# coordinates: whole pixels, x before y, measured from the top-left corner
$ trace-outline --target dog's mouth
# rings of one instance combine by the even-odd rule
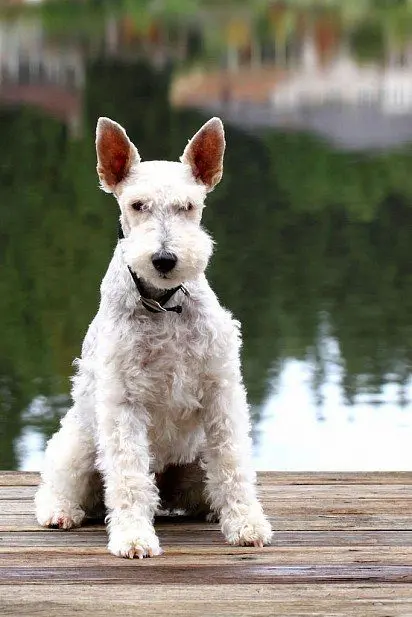
[[[156,272],[156,278],[157,280],[168,281],[175,283],[180,279],[178,271],[174,269],[168,272]]]
[[[159,273],[157,271],[155,277],[152,278],[154,284],[155,282],[156,281],[164,281],[164,282],[173,280],[173,276],[172,273]]]
[[[167,290],[176,287],[185,282],[181,278],[181,277],[177,271],[174,270],[169,272],[165,273],[156,272],[149,275],[144,275],[141,277],[144,284],[154,287],[152,289]]]
[[[178,276],[174,276],[172,272],[167,274],[159,274],[157,278],[158,283],[161,289],[166,289],[174,287],[184,282]],[[156,284],[154,280],[152,284]]]

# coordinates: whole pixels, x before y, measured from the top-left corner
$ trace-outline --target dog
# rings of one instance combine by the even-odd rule
[[[36,515],[40,525],[67,529],[78,526],[101,502],[103,485],[109,539],[107,548],[113,555],[131,558],[152,557],[163,553],[152,522],[159,509],[182,509],[194,515],[209,513],[219,519],[223,535],[231,545],[260,547],[271,542],[272,529],[256,496],[256,476],[252,464],[249,411],[240,366],[240,324],[222,307],[206,280],[205,272],[214,243],[200,223],[206,195],[222,180],[225,139],[223,125],[219,117],[207,121],[188,143],[179,162],[157,161],[142,162],[138,150],[118,123],[103,117],[98,120],[96,135],[97,170],[102,190],[114,195],[120,207],[119,241],[102,284],[100,307],[86,334],[72,387],[73,405],[61,422],[61,426],[47,444],[41,482],[35,497]]]

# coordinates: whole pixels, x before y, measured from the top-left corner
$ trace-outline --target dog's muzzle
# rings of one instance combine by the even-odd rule
[[[177,291],[181,290],[186,296],[190,296],[189,292],[183,284],[171,289],[167,290],[161,297],[156,300],[146,297],[142,282],[137,276],[135,272],[127,264],[127,267],[139,294],[142,305],[151,313],[159,313],[174,312],[180,314],[182,311],[182,306],[180,305],[169,307],[164,306],[172,297]],[[152,262],[156,270],[164,274],[171,271],[175,266],[177,262],[177,258],[175,254],[162,250],[152,255]],[[119,240],[124,239],[124,234],[121,223],[119,220],[118,235]]]

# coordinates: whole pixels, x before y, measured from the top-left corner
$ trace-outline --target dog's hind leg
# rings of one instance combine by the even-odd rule
[[[96,448],[91,428],[86,424],[83,418],[83,412],[76,403],[69,411],[62,421],[60,430],[49,440],[45,454],[44,468],[41,484],[35,497],[36,515],[39,524],[43,526],[57,526],[64,529],[80,526],[85,515],[86,508],[92,508],[99,495],[99,484],[95,470]]]

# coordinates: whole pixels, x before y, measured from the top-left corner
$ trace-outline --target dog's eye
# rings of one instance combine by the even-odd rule
[[[139,211],[139,212],[144,210],[145,204],[141,201],[135,201],[131,206],[135,211]]]
[[[193,203],[190,202],[183,205],[181,204],[179,204],[176,206],[178,211],[184,214],[192,211],[196,208],[195,207]]]

